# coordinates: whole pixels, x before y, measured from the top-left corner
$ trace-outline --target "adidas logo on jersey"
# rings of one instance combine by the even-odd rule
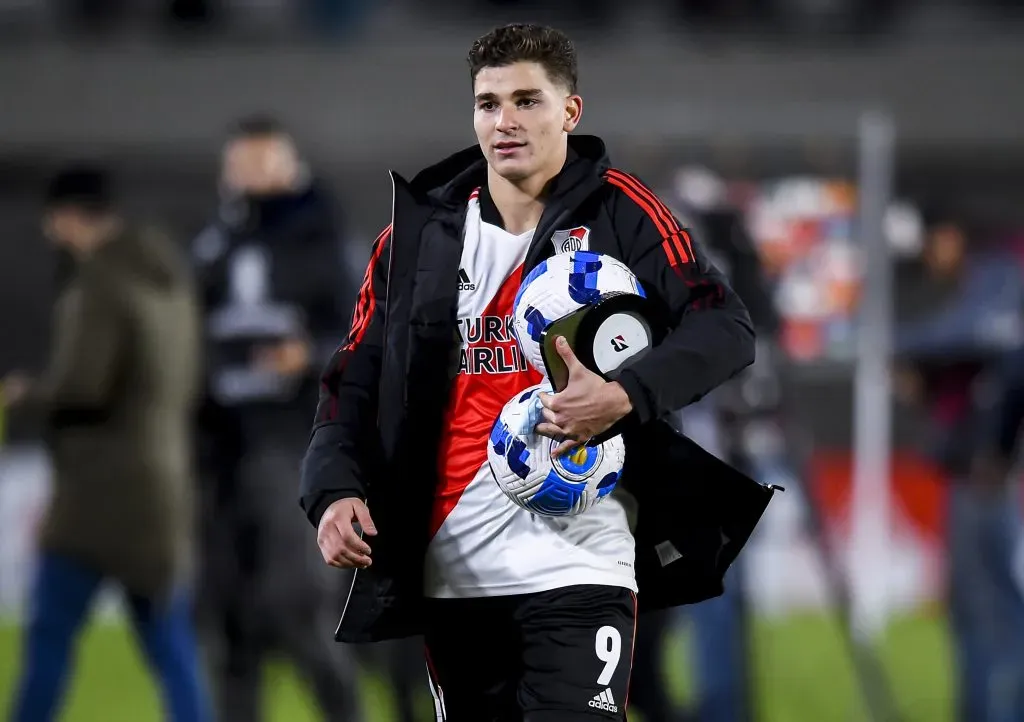
[[[618,712],[618,708],[614,701],[610,687],[592,698],[588,705],[592,708],[608,711],[614,713]]]
[[[471,291],[476,290],[476,284],[472,282],[467,272],[462,268],[459,269],[459,278],[458,291]]]

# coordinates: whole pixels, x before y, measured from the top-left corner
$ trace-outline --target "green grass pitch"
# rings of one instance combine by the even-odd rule
[[[844,653],[836,622],[819,615],[801,615],[779,620],[756,620],[753,629],[753,654],[755,675],[756,722],[850,722],[867,719],[859,705],[851,664]],[[158,722],[161,718],[156,690],[144,667],[128,630],[116,624],[92,623],[80,640],[77,671],[66,701],[62,722]],[[903,722],[950,722],[952,718],[952,683],[946,625],[939,614],[924,612],[895,619],[878,644],[901,709]],[[269,663],[265,696],[266,722],[314,722],[320,718],[304,687],[285,663]],[[0,719],[6,716],[18,664],[20,634],[16,626],[0,624]],[[683,704],[689,696],[685,630],[670,640],[665,654],[674,696]],[[387,685],[368,671],[362,684],[370,722],[390,722],[393,718]],[[424,688],[424,713],[430,709]],[[631,713],[631,722],[641,717]]]

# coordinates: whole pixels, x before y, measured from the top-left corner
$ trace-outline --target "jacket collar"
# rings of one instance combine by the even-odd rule
[[[609,165],[604,143],[596,136],[569,136],[566,163],[553,181],[545,204],[545,208],[530,246],[524,266],[527,272],[549,255],[551,247],[548,240],[554,231],[568,223],[577,209],[603,186],[602,175]],[[486,161],[478,145],[463,150],[420,172],[408,183],[392,172],[393,180],[405,185],[417,201],[442,212],[436,217],[450,224],[454,230],[464,217],[470,194],[476,188],[485,186],[487,178]]]

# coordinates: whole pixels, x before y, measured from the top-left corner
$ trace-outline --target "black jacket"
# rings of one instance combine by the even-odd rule
[[[423,567],[443,416],[449,398],[463,227],[470,191],[486,183],[486,164],[479,149],[473,146],[422,172],[409,183],[394,173],[393,219],[374,245],[349,335],[324,373],[316,421],[302,469],[301,504],[313,525],[336,499],[355,496],[365,498],[379,532],[373,540],[373,566],[357,573],[337,637],[344,641],[371,641],[419,633]],[[671,321],[672,331],[658,347],[618,376],[635,409],[622,423],[628,456],[622,482],[639,501],[636,568],[642,609],[699,601],[722,593],[722,576],[761,516],[772,492],[731,469],[658,419],[696,400],[753,362],[754,336],[746,310],[698,246],[655,196],[635,178],[609,167],[602,141],[590,136],[570,136],[569,160],[555,181],[526,260],[524,274],[555,252],[553,232],[584,225],[589,228],[590,249],[624,260]]]

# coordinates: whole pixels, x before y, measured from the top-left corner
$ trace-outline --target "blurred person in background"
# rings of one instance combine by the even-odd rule
[[[983,462],[993,442],[984,389],[1000,391],[996,380],[1006,384],[1004,361],[1008,352],[1021,344],[1024,289],[1020,265],[1010,254],[991,248],[968,253],[971,232],[964,220],[946,211],[931,217],[921,263],[904,273],[897,288],[898,325],[894,342],[896,398],[927,411],[928,451],[951,479],[948,522],[950,614],[959,691],[959,718],[965,722],[999,722],[1024,719],[1021,686],[1024,676],[1017,633],[1024,623],[1024,612],[1011,568],[1018,530],[1018,515],[1007,495],[992,495],[990,483],[982,483],[985,476],[997,476]]]
[[[239,120],[225,144],[222,161],[222,201],[216,219],[194,239],[193,252],[205,304],[207,343],[207,395],[200,422],[207,489],[203,629],[208,631],[222,722],[258,720],[263,663],[271,652],[284,652],[310,684],[327,719],[344,722],[361,719],[357,702],[356,667],[343,648],[330,643],[342,581],[323,566],[300,516],[294,513],[294,490],[318,391],[318,371],[332,353],[356,290],[348,284],[342,263],[338,211],[329,193],[310,173],[289,133],[272,117],[253,117]]]
[[[726,276],[748,311],[756,333],[755,363],[701,401],[683,410],[679,415],[680,429],[709,451],[764,484],[774,480],[767,470],[770,465],[789,463],[779,458],[767,458],[754,439],[777,438],[779,449],[784,448],[783,433],[778,418],[780,355],[776,345],[780,320],[757,247],[747,228],[743,214],[721,198],[704,206],[693,205],[696,228],[706,238],[709,257]],[[744,563],[742,557],[728,570],[723,595],[682,610],[692,624],[691,640],[695,674],[696,718],[699,722],[751,722],[754,718],[751,695],[750,642],[747,592],[744,582]]]
[[[1024,345],[1001,356],[991,374],[994,402],[984,416],[982,437],[973,456],[962,494],[971,496],[968,504],[961,500],[951,522],[961,531],[961,543],[956,550],[960,557],[953,562],[960,571],[969,565],[983,566],[982,573],[964,572],[953,583],[969,581],[977,585],[970,590],[954,589],[953,595],[971,596],[962,600],[959,615],[964,634],[960,647],[963,683],[966,693],[961,705],[961,719],[973,718],[1003,721],[1024,719],[1024,591],[1019,558],[1021,539],[1020,488],[1019,481],[1020,432],[1024,418]]]
[[[727,278],[749,313],[757,334],[756,362],[735,378],[677,414],[676,426],[708,451],[758,479],[757,460],[750,457],[744,446],[745,425],[756,417],[763,420],[763,402],[778,395],[761,392],[776,381],[771,348],[778,329],[777,312],[755,243],[749,234],[742,213],[727,203],[723,179],[704,169],[689,169],[679,174],[675,190],[665,196],[675,198],[671,211],[704,242],[710,260]],[[694,663],[696,709],[687,717],[702,722],[746,722],[751,719],[746,618],[741,563],[739,559],[727,573],[723,595],[682,609],[682,615],[670,610],[639,616],[633,678],[630,695],[631,709],[639,710],[647,722],[670,722],[681,718],[666,688],[664,656],[666,637],[681,616],[692,623],[690,638]]]
[[[65,170],[52,181],[47,195],[44,227],[47,236],[75,260],[63,282],[54,315],[52,359],[47,370],[37,381],[19,373],[5,378],[2,389],[6,405],[44,414],[54,471],[54,491],[40,531],[41,550],[25,634],[22,672],[13,697],[11,722],[42,722],[56,718],[65,692],[73,649],[99,588],[108,579],[123,586],[136,636],[161,687],[167,718],[176,722],[208,722],[211,712],[198,662],[191,605],[194,504],[192,416],[199,389],[201,333],[187,261],[170,242],[154,231],[133,228],[116,211],[107,177],[102,170],[83,166]]]

